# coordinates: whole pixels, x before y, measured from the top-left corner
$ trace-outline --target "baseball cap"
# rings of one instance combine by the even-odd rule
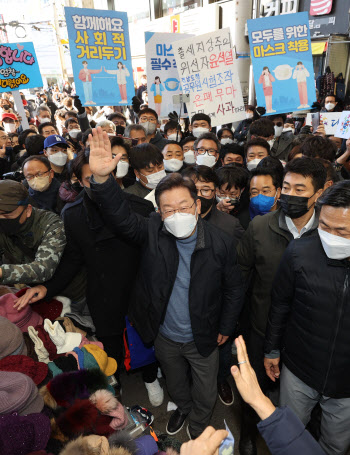
[[[21,183],[11,180],[2,180],[0,183],[0,211],[3,212],[10,213],[17,209],[20,206],[27,206],[29,202],[28,197],[28,190]]]
[[[17,116],[15,114],[11,113],[4,113],[1,115],[1,119],[2,121],[6,118],[7,118],[11,119],[15,121],[18,120]]]
[[[44,149],[58,145],[59,146],[64,148],[68,148],[68,144],[65,139],[61,136],[55,134],[47,137],[44,142]]]

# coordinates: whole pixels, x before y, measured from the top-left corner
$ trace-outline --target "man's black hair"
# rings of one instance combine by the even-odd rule
[[[315,136],[313,135],[305,139],[301,146],[300,151],[303,155],[313,158],[322,158],[332,162],[334,162],[337,151],[337,147],[335,143],[328,138],[326,138],[319,136]]]
[[[334,181],[332,182],[335,183],[339,181],[339,177],[332,163],[328,160],[321,158],[315,158],[316,161],[318,161],[323,164],[327,172],[327,178],[326,182],[330,181]]]
[[[192,136],[187,136],[187,137],[183,139],[180,143],[180,144],[182,147],[189,142],[193,142],[192,141],[194,142],[196,139],[196,137]]]
[[[148,107],[143,107],[138,114],[139,120],[143,114],[150,114],[154,115],[158,122],[158,115],[155,110],[152,109]]]
[[[154,165],[159,165],[163,163],[163,155],[155,145],[148,143],[144,143],[136,146],[131,149],[130,154],[130,163],[133,168],[138,171],[147,167],[151,164]]]
[[[122,113],[116,112],[114,112],[112,113],[107,116],[107,120],[111,121],[115,118],[121,118],[126,124],[126,118]]]
[[[43,152],[44,148],[44,143],[45,139],[42,135],[36,134],[35,135],[29,136],[25,139],[25,145],[28,155],[38,155],[38,154]]]
[[[231,133],[232,137],[233,140],[233,133],[231,129],[227,127],[224,127],[222,128],[217,132],[217,136],[220,141],[222,137],[222,135],[224,132],[225,131],[229,131]]]
[[[170,129],[175,129],[179,131],[179,133],[181,132],[181,128],[180,127],[176,121],[169,121],[165,124],[164,129],[165,136]]]
[[[309,177],[311,178],[315,193],[316,192],[324,187],[326,180],[327,176],[327,172],[323,164],[316,160],[312,158],[308,157],[303,157],[301,158],[297,158],[287,163],[284,172],[284,178],[288,172],[289,173],[299,174],[306,178]]]
[[[251,136],[262,137],[267,138],[271,136],[274,136],[275,132],[274,128],[274,124],[271,119],[265,118],[260,118],[252,123],[249,130]]]
[[[216,170],[216,172],[218,179],[218,186],[220,189],[223,185],[227,184],[227,190],[229,190],[233,187],[240,188],[238,189],[242,190],[247,186],[249,179],[249,174],[247,170],[241,167],[233,165],[228,165],[220,168]]]
[[[88,141],[89,134],[92,134],[92,128],[90,128],[88,129],[81,133],[83,134],[82,135],[81,140],[85,147],[87,141]]]
[[[118,136],[114,136],[110,138],[111,146],[111,148],[118,146],[123,147],[127,154],[129,155],[130,151],[130,146],[126,143],[122,137]]]
[[[259,168],[271,170],[278,174],[279,179],[281,183],[283,182],[284,168],[281,162],[278,158],[270,156],[268,156],[264,158],[258,163],[257,168]]]
[[[71,117],[68,117],[69,120],[69,118],[73,118],[73,117],[78,120],[78,114],[74,111],[70,110],[72,111],[66,111],[64,114],[64,118],[67,114]]]
[[[39,134],[43,134],[42,133],[43,128],[47,126],[51,126],[54,127],[58,135],[58,131],[57,128],[54,123],[50,122],[44,122],[46,123],[42,123],[38,126],[38,130]]]
[[[25,146],[25,141],[28,135],[31,133],[34,135],[35,135],[39,134],[29,128],[21,132],[18,138],[19,144],[21,147]]]
[[[82,181],[82,169],[84,165],[89,164],[89,154],[83,152],[79,152],[77,156],[71,161],[71,173],[74,174],[79,181]]]
[[[337,208],[350,208],[350,180],[344,180],[334,184],[330,187],[318,198],[317,203],[317,207],[329,206]]]
[[[287,118],[287,115],[285,114],[273,114],[275,115],[268,116],[268,120],[269,119],[272,121],[279,118],[282,118],[283,123],[285,123]]]
[[[248,151],[250,147],[255,146],[257,146],[264,147],[267,151],[270,156],[270,146],[268,142],[260,137],[255,137],[257,138],[252,139],[246,143],[244,148],[245,152],[245,156],[247,156]]]
[[[68,127],[71,123],[75,123],[79,125],[79,129],[80,127],[80,126],[77,118],[69,118],[67,119],[66,119],[64,124],[66,129],[68,129]]]
[[[44,164],[47,169],[47,170],[51,170],[51,166],[49,160],[43,155],[32,155],[25,159],[23,163],[22,164],[22,171],[24,168],[25,164],[31,161],[38,161]]]
[[[221,147],[220,154],[220,159],[224,159],[226,155],[231,154],[233,154],[241,156],[243,159],[245,156],[244,154],[244,150],[243,146],[241,146],[235,143],[231,144],[226,144]]]
[[[214,170],[211,168],[207,166],[201,165],[195,165],[193,166],[189,166],[185,168],[182,172],[183,177],[188,177],[195,181],[197,180],[205,182],[212,182],[216,188],[218,185],[218,178]]]
[[[202,113],[198,113],[191,117],[191,124],[192,126],[195,121],[205,120],[208,124],[210,128],[211,126],[211,118],[206,114]]]
[[[185,177],[178,173],[173,173],[168,175],[161,180],[157,186],[155,190],[155,197],[156,203],[159,208],[160,204],[160,197],[163,192],[177,188],[186,188],[190,193],[192,198],[195,200],[197,199],[197,190],[194,182],[189,177]]]
[[[274,185],[276,189],[281,188],[282,186],[283,179],[282,175],[278,172],[277,173],[276,169],[264,167],[257,167],[251,171],[251,179],[252,179],[257,176],[271,176]]]

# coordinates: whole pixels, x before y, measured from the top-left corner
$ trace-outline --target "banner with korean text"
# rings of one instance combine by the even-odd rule
[[[2,43],[0,46],[0,93],[17,90],[43,87],[42,79],[33,44],[32,42],[23,42],[21,43]]]
[[[179,115],[180,105],[173,104],[173,96],[182,93],[182,89],[177,69],[172,43],[178,40],[184,40],[192,35],[173,33],[163,33],[145,32],[146,54],[148,89],[148,105],[157,112],[159,118],[168,118],[168,113],[175,110]],[[182,117],[187,116],[182,113]]]
[[[245,119],[245,110],[231,36],[229,27],[206,34],[175,42],[173,47],[182,88],[184,94],[190,94],[190,103],[185,103],[190,117],[197,113],[204,113],[210,116],[212,126],[216,126]]]
[[[312,57],[308,15],[307,11],[298,13],[247,20],[248,26],[250,49],[253,68],[256,94],[258,106],[265,106],[267,114],[284,113],[308,109],[316,100],[313,63]]]
[[[135,93],[134,88],[128,27],[127,13],[115,11],[65,7],[65,12],[68,32],[69,42],[76,92],[81,98],[83,105],[87,106],[98,105],[102,106],[106,105],[113,106],[131,104],[131,100]]]

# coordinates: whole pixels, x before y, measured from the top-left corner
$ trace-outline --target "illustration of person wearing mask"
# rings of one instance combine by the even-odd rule
[[[127,103],[127,93],[126,84],[127,82],[126,77],[130,76],[130,74],[128,70],[125,65],[121,62],[119,61],[117,65],[118,69],[116,70],[108,70],[104,67],[104,71],[109,74],[112,74],[117,75],[117,81],[119,88],[121,99],[122,100],[118,102],[120,103]]]
[[[151,87],[150,91],[153,92],[155,107],[155,109],[159,117],[161,114],[162,92],[165,90],[163,85],[161,82],[160,77],[156,76],[154,82]]]
[[[300,105],[298,109],[304,108],[308,108],[309,107],[308,103],[307,84],[307,80],[306,78],[310,76],[310,74],[301,61],[299,61],[296,66],[293,72],[293,79],[296,79],[297,82],[300,101]]]
[[[102,66],[100,70],[94,70],[88,69],[88,64],[87,60],[82,62],[83,66],[83,70],[82,68],[79,73],[79,78],[83,83],[85,102],[84,104],[95,105],[96,103],[92,101],[93,96],[92,93],[92,79],[91,74],[96,74],[102,72]]]
[[[272,109],[272,97],[273,93],[272,82],[276,82],[274,76],[270,73],[269,68],[265,66],[263,69],[262,73],[258,81],[259,84],[263,84],[263,90],[265,98],[266,108],[266,113],[272,113],[277,111]]]

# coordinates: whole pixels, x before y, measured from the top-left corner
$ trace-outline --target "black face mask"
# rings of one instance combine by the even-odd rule
[[[125,127],[121,125],[117,125],[116,128],[116,134],[119,135],[123,136],[125,131]]]
[[[81,190],[82,192],[83,187],[81,186],[79,182],[74,182],[76,183],[71,184],[71,188],[78,193],[80,193]]]
[[[201,196],[199,196],[199,198],[201,202],[201,214],[204,214],[212,207],[214,199],[207,199]]]
[[[13,151],[16,155],[17,154],[22,150],[20,145],[17,145],[13,147]]]
[[[23,226],[24,225],[19,222],[21,215],[22,217],[23,211],[19,216],[13,219],[0,219],[0,232],[1,232],[6,235],[10,235],[18,233],[18,232]]]
[[[309,208],[308,203],[309,199],[313,197],[315,193],[309,197],[293,196],[282,194],[281,195],[279,200],[282,210],[284,214],[292,219],[299,218],[306,214],[315,203],[313,203]]]
[[[10,105],[4,105],[1,107],[5,110],[9,110],[10,109]]]

